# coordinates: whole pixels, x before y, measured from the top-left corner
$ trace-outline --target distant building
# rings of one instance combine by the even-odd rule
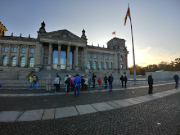
[[[0,36],[0,69],[8,71],[15,69],[19,71],[22,69],[25,70],[34,69],[37,71],[45,69],[49,70],[54,69],[59,71],[62,70],[66,70],[67,73],[69,70],[82,71],[86,73],[92,72],[113,73],[121,74],[125,72],[129,74],[127,57],[129,52],[125,46],[125,39],[114,38],[107,42],[107,48],[97,46],[89,45],[87,43],[87,39],[85,34],[85,30],[82,31],[82,35],[83,36],[79,37],[67,30],[66,29],[62,30],[54,31],[50,32],[46,32],[45,27],[45,23],[43,22],[40,27],[38,33],[38,37],[36,38],[25,37],[19,36],[19,37],[11,35],[12,36]]]

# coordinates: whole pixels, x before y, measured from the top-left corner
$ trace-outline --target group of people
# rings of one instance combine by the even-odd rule
[[[36,73],[35,73],[31,74],[31,75],[29,79],[30,85],[29,90],[36,90],[38,87],[38,75],[37,77]]]
[[[114,79],[111,73],[108,78],[106,75],[105,75],[102,81],[102,77],[100,76],[97,78],[94,72],[91,79],[91,76],[89,75],[88,77],[84,75],[81,76],[77,74],[76,75],[71,77],[70,75],[66,75],[65,79],[64,80],[65,86],[66,86],[65,90],[68,94],[70,91],[70,87],[72,92],[73,90],[74,92],[74,96],[79,96],[79,91],[91,90],[91,84],[93,81],[93,88],[95,88],[96,81],[96,79],[99,86],[99,90],[103,89],[102,88],[102,83],[104,80],[104,88],[107,89],[107,84],[109,81],[109,91],[112,91],[112,84]],[[29,80],[30,84],[29,90],[36,90],[38,86],[38,76],[34,73],[30,76]],[[57,93],[60,88],[60,84],[61,78],[57,73],[56,76],[54,80],[54,85],[56,89],[55,93]],[[149,89],[148,94],[152,94],[153,92],[153,80],[152,75],[151,73],[148,77],[148,81]],[[47,91],[51,91],[51,86],[53,81],[51,76],[50,73],[46,79],[46,89]],[[122,87],[125,87],[126,89],[127,80],[128,80],[126,75],[121,75],[120,79],[121,81]],[[178,88],[178,85],[179,77],[176,72],[176,74],[174,76],[175,84],[176,82],[175,88]]]

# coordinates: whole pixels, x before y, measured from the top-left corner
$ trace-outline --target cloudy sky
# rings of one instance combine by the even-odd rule
[[[0,21],[5,25],[8,30],[6,34],[8,37],[13,32],[13,36],[19,36],[21,32],[23,37],[28,37],[29,33],[32,37],[37,38],[37,32],[41,26],[42,21],[44,21],[46,25],[46,31],[48,32],[66,29],[80,37],[82,34],[82,30],[85,29],[88,40],[88,45],[95,45],[105,46],[108,41],[113,38],[112,32],[116,31],[116,37],[125,39],[129,53],[128,58],[128,65],[133,66],[132,53],[132,43],[131,30],[129,18],[127,19],[126,26],[123,25],[129,2],[134,37],[135,59],[137,64],[141,66],[146,66],[150,64],[158,64],[162,61],[170,62],[180,57],[180,0],[0,0]]]

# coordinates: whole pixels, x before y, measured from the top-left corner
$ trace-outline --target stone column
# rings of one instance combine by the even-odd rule
[[[114,55],[114,60],[113,64],[114,66],[114,70],[117,71],[118,67],[117,68],[118,64],[117,66],[118,63],[117,54],[116,51]]]
[[[8,59],[7,66],[10,66],[11,64],[11,45],[9,45],[8,48]]]
[[[19,63],[20,55],[20,45],[18,45],[17,53],[16,66],[19,67]]]
[[[2,66],[2,44],[0,44],[0,66]]]
[[[29,65],[28,63],[29,59],[28,56],[29,58],[29,46],[27,45],[26,53],[25,64],[26,69]]]
[[[110,56],[112,55],[108,55],[108,69],[110,70],[111,69],[110,66],[111,62],[110,61]]]
[[[94,55],[95,54],[91,53],[91,69],[94,70],[93,66],[94,62]]]
[[[42,52],[41,63],[41,67],[43,64],[44,52],[44,46],[42,44]]]
[[[61,44],[58,44],[58,59],[57,70],[61,70],[60,60],[61,52]]]
[[[83,55],[84,53],[83,58],[84,56],[83,60],[84,58],[84,67],[85,71],[87,68],[87,50],[84,46],[83,51]]]
[[[70,45],[67,45],[67,54],[66,65],[66,69],[67,71],[70,70]]]
[[[101,69],[99,67],[99,54],[97,54],[97,69]]]
[[[51,66],[52,62],[52,43],[49,43],[49,51],[48,60],[48,64],[47,69],[50,70],[52,69],[52,64]]]
[[[75,49],[75,54],[74,59],[75,57],[74,65],[75,63],[75,69],[76,71],[79,70],[78,63],[78,46],[76,46]]]
[[[103,63],[102,68],[105,69],[105,54],[103,54]]]

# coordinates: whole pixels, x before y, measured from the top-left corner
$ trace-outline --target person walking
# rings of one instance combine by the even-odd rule
[[[109,91],[113,91],[112,90],[113,85],[112,87],[113,80],[113,77],[111,73],[108,79],[109,83]]]
[[[88,81],[89,91],[92,89],[89,87],[91,87],[92,79],[90,75],[89,76]]]
[[[29,79],[30,85],[29,89],[30,91],[33,85],[33,74],[32,74]]]
[[[67,93],[69,93],[71,84],[71,76],[69,74],[68,77],[66,81],[67,81],[66,85],[67,83]]]
[[[93,84],[93,88],[95,88],[95,80],[96,76],[94,72],[92,78]]]
[[[123,80],[125,83],[125,87],[126,89],[127,79],[126,74],[123,79]]]
[[[56,93],[58,92],[59,78],[58,75],[56,73],[56,77],[54,81],[54,85],[56,88],[55,94]]]
[[[153,80],[152,75],[151,73],[148,77],[148,80],[149,90],[148,94],[152,94],[153,92],[152,93],[153,87]]]
[[[122,86],[123,88],[123,83],[124,79],[122,74],[120,78]]]
[[[77,96],[75,95],[79,96],[79,92],[80,88],[81,79],[77,73],[76,76],[74,79],[74,96]],[[77,95],[76,93],[77,90]]]
[[[178,88],[179,79],[179,75],[178,77],[177,72],[174,76],[175,84],[176,82],[175,88]]]
[[[104,77],[105,89],[107,89],[107,81],[108,79],[106,75]]]
[[[99,86],[99,90],[102,90],[101,83],[102,85],[102,81],[101,76],[99,76],[98,81]]]
[[[51,75],[49,74],[47,78],[46,79],[46,91],[51,91],[52,79]]]
[[[71,83],[71,91],[74,91],[74,76],[72,74]]]

